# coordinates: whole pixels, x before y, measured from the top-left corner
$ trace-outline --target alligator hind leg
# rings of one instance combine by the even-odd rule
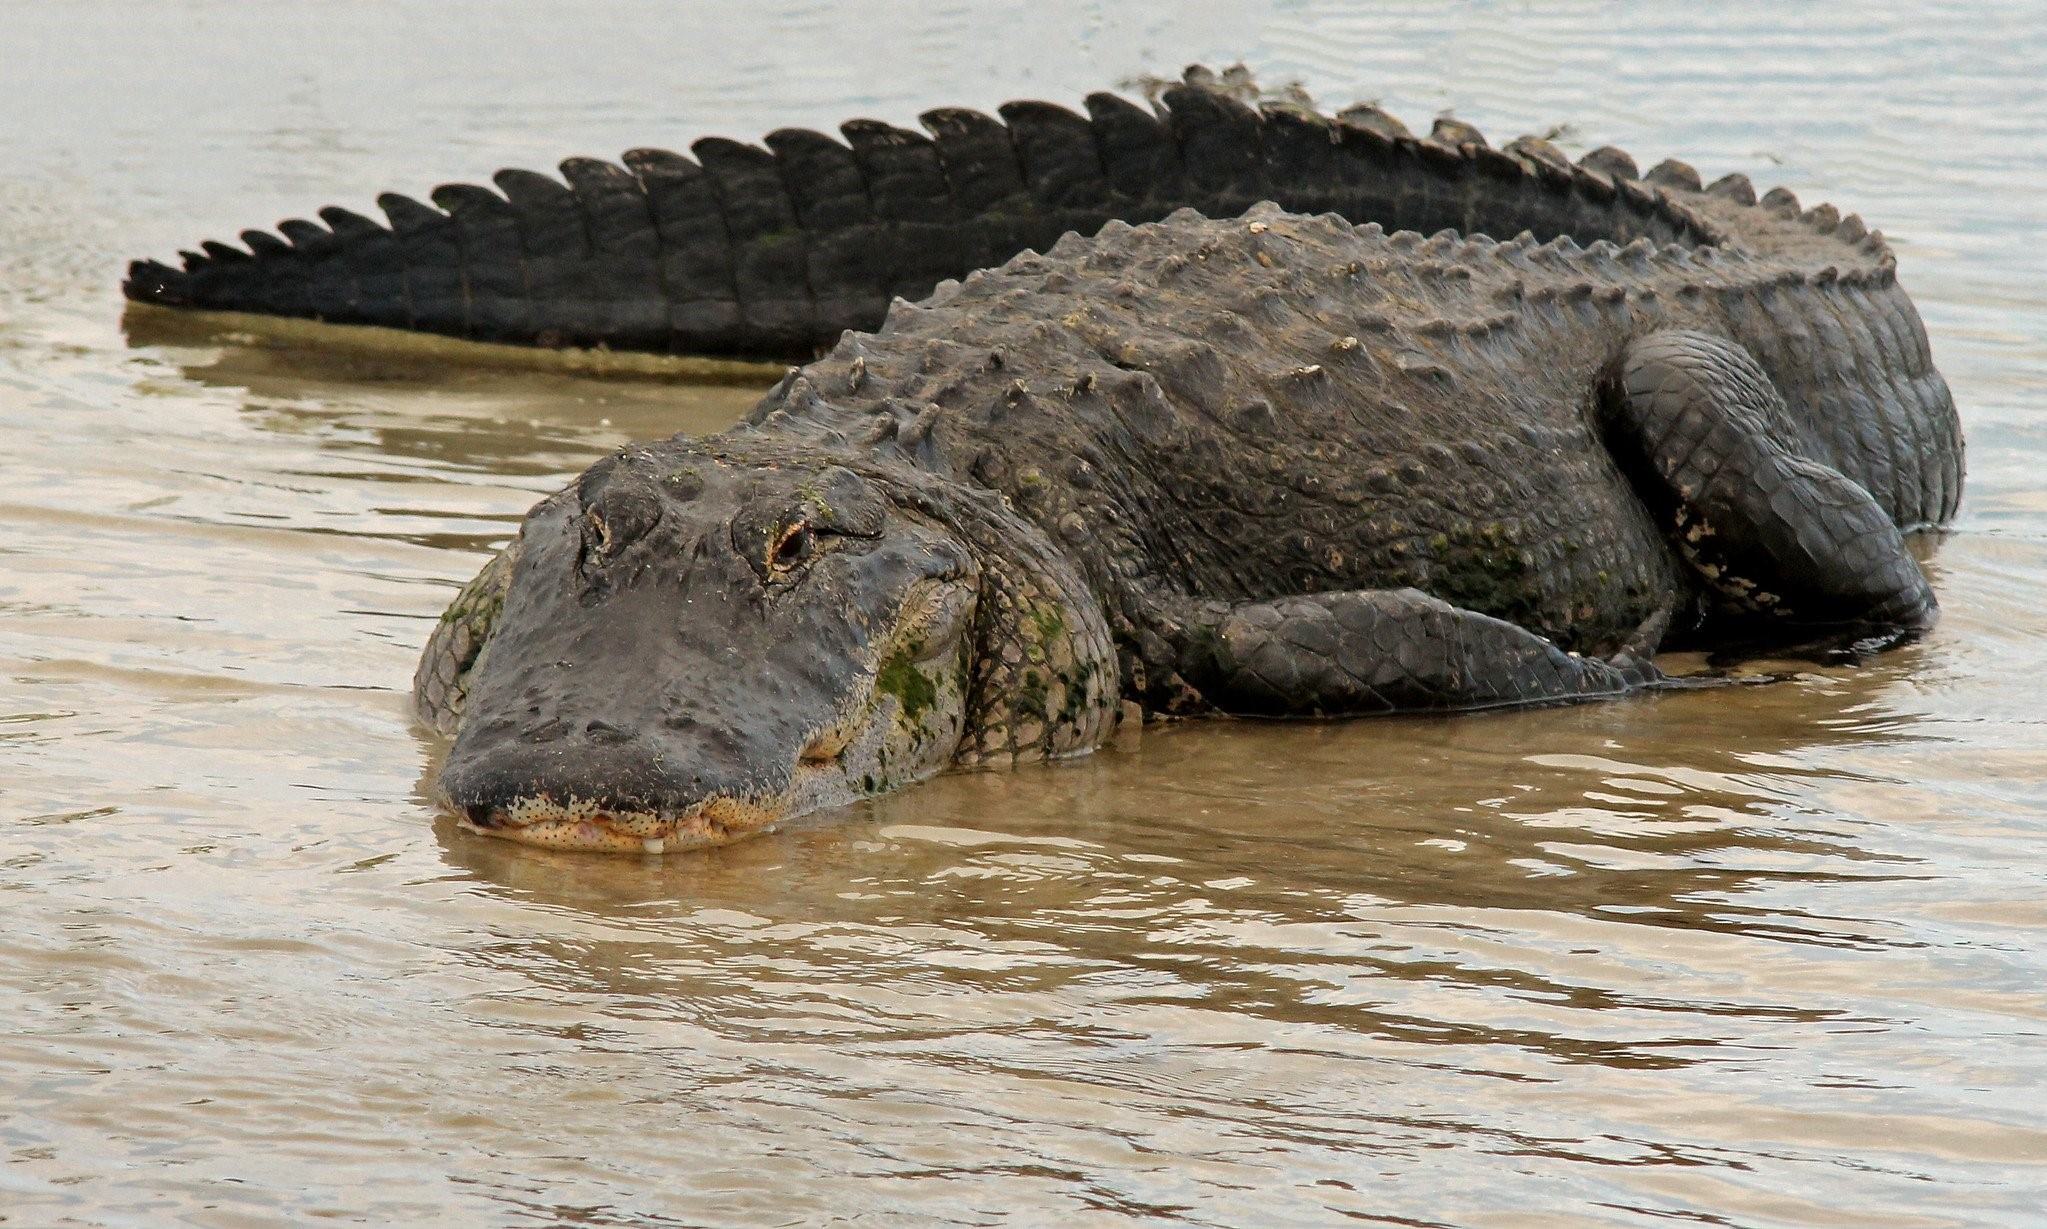
[[[1678,549],[1717,596],[1723,610],[1797,639],[1827,638],[1836,644],[1897,642],[1931,625],[1938,605],[1899,530],[1864,488],[1836,470],[1795,452],[1796,430],[1767,374],[1743,348],[1712,335],[1676,330],[1647,335],[1629,346],[1607,405],[1609,437],[1618,454],[1641,474],[1645,498],[1671,515]]]
[[[1256,602],[1203,604],[1179,672],[1211,704],[1229,713],[1282,716],[1334,716],[1401,711],[1450,711],[1558,702],[1616,695],[1659,678],[1645,657],[1661,634],[1663,619],[1654,619],[1637,634],[1634,648],[1610,661],[1576,656],[1522,627],[1453,605],[1414,589],[1323,592]]]

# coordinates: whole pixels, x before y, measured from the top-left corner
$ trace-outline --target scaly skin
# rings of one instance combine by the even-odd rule
[[[1459,205],[1472,233],[1429,236],[1261,205],[1241,217],[1110,225],[947,285],[787,377],[732,431],[628,449],[534,511],[500,571],[467,591],[423,658],[416,700],[425,719],[457,734],[441,789],[476,825],[503,835],[594,848],[728,839],[785,815],[901,785],[952,764],[1004,764],[1085,751],[1105,736],[1117,697],[1151,712],[1321,714],[1478,708],[1615,695],[1657,679],[1645,657],[1671,638],[1712,645],[1746,619],[1779,618],[1786,634],[1870,627],[1906,635],[1932,619],[1933,599],[1896,535],[1949,517],[1961,492],[1961,441],[1953,405],[1885,245],[1858,222],[1729,180],[1703,190],[1689,168],[1668,162],[1642,180],[1612,151],[1579,168],[1494,154],[1466,139],[1418,156],[1489,168]],[[1565,217],[1583,241],[1488,238]],[[1396,201],[1430,195],[1432,172],[1373,189]],[[949,596],[944,621],[919,604],[934,582]]]
[[[1960,455],[1952,405],[1886,255],[1827,238],[1776,253],[1434,237],[1257,210],[1233,223],[1177,216],[1161,227],[1109,228],[1092,244],[1074,239],[898,309],[879,337],[853,335],[769,396],[739,431],[831,442],[843,436],[954,480],[990,486],[1063,543],[1107,602],[1136,692],[1150,705],[1185,708],[1177,664],[1204,623],[1187,599],[1233,602],[1318,592],[1411,587],[1531,630],[1570,650],[1612,653],[1657,612],[1677,606],[1686,631],[1706,613],[1669,533],[1616,463],[1588,406],[1632,339],[1664,329],[1703,329],[1748,345],[1797,411],[1774,425],[1782,441],[1868,489],[1895,525],[1945,520],[1960,492]],[[1797,343],[1825,330],[1839,347],[1815,352]]]
[[[499,172],[495,190],[457,183],[432,190],[433,206],[392,192],[377,198],[389,226],[337,206],[279,224],[279,234],[244,230],[242,247],[210,241],[183,254],[183,268],[137,260],[123,287],[139,303],[393,327],[480,341],[806,361],[847,331],[878,328],[892,297],[920,300],[938,283],[1051,244],[1069,230],[1090,235],[1111,219],[1140,223],[1188,206],[1210,216],[1234,216],[1260,200],[1418,231],[1471,230],[1501,200],[1526,198],[1518,226],[1543,239],[1587,229],[1616,238],[1689,243],[1707,236],[1685,212],[1650,208],[1646,195],[1629,190],[1615,211],[1615,186],[1597,155],[1582,169],[1534,137],[1494,152],[1469,126],[1444,119],[1423,139],[1371,106],[1326,118],[1286,100],[1246,106],[1247,91],[1195,68],[1151,110],[1104,92],[1088,97],[1085,116],[1042,101],[1005,104],[998,119],[956,107],[925,113],[923,134],[864,119],[843,125],[843,142],[809,130],[777,129],[758,146],[712,137],[693,144],[694,158],[646,148],[627,152],[621,166],[583,157],[564,161],[561,180],[519,169]]]

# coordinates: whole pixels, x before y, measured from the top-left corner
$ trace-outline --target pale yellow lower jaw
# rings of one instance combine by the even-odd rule
[[[658,854],[727,844],[755,834],[770,820],[762,815],[762,822],[740,826],[712,823],[700,814],[677,822],[661,835],[644,835],[627,831],[601,818],[564,818],[486,827],[458,817],[457,826],[472,833],[550,849],[584,852]]]
[[[605,823],[586,820],[559,820],[543,821],[520,826],[482,827],[462,818],[456,822],[464,830],[481,835],[550,849],[615,853],[662,853],[672,848],[680,848],[691,842],[672,838],[642,837],[621,831]]]

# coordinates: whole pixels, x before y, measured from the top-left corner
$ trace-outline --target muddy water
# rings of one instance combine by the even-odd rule
[[[2047,1187],[2047,693],[2046,258],[2046,35],[2021,8],[1540,5],[1356,6],[931,5],[907,25],[884,4],[633,5],[192,3],[0,4],[0,763],[0,1223],[26,1225],[994,1223],[2036,1225]],[[617,442],[727,422],[750,391],[136,340],[119,327],[118,262],[320,205],[583,152],[1028,94],[1067,99],[1134,72],[1239,56],[1334,103],[1374,96],[1416,121],[1447,108],[1503,136],[1568,121],[1563,142],[1677,154],[1856,208],[1894,236],[1969,425],[1972,487],[1960,521],[1930,559],[1947,616],[1931,639],[1858,672],[1811,671],[1781,686],[1464,720],[1183,728],[1056,770],[951,778],[745,847],[657,861],[557,857],[459,834],[420,801],[434,746],[407,724],[402,693],[430,620],[532,500]]]

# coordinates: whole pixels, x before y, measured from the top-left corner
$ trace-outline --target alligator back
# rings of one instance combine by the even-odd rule
[[[1604,445],[1599,400],[1629,342],[1650,332],[1685,328],[1728,338],[1768,357],[1790,397],[1770,429],[1787,450],[1826,461],[1869,489],[1900,524],[1940,518],[1950,510],[1961,479],[1952,403],[1923,345],[1906,334],[1917,321],[1882,252],[1818,235],[1804,219],[1772,211],[1754,249],[1710,247],[1414,234],[1266,206],[1230,220],[1185,213],[1134,228],[1118,223],[939,288],[923,305],[897,304],[878,335],[852,335],[769,394],[738,434],[860,449],[996,491],[1079,558],[1113,610],[1162,592],[1239,603],[1301,593],[1414,587],[1588,651],[1608,650],[1691,585],[1662,520]]]

